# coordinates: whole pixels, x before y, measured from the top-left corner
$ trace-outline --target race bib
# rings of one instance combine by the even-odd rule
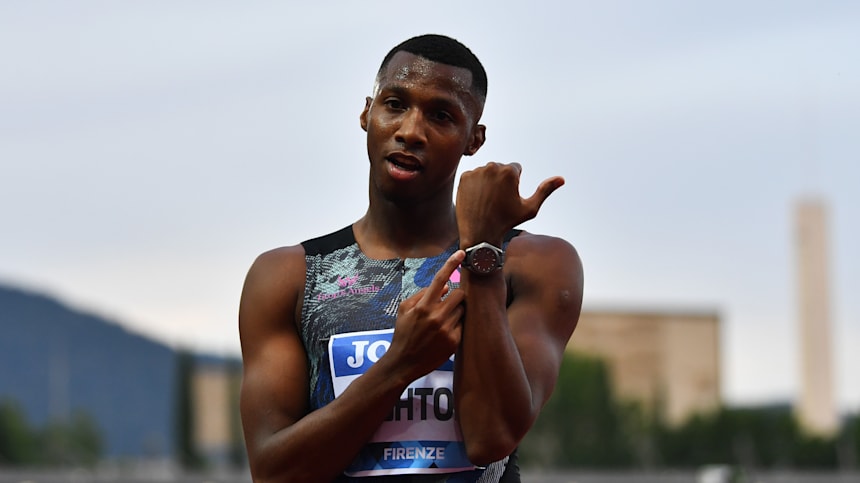
[[[476,468],[467,458],[460,429],[454,418],[453,383],[453,357],[435,371],[409,384],[390,414],[345,472],[348,476],[371,476],[396,474],[445,473],[472,470]],[[335,398],[339,396],[351,382],[363,374],[387,351],[392,339],[393,329],[334,334],[329,340],[329,356]]]

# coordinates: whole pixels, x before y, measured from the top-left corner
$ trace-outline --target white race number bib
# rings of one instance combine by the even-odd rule
[[[435,371],[409,384],[387,420],[383,422],[367,444],[345,472],[348,476],[371,476],[397,474],[442,473],[472,470],[476,468],[467,458],[460,429],[454,418],[453,383],[453,357]],[[363,374],[387,351],[392,339],[393,329],[338,334],[331,337],[329,343],[330,366],[335,397],[339,396],[351,382]]]

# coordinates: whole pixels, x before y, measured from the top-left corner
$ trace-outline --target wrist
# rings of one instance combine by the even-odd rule
[[[486,276],[497,272],[501,272],[505,259],[505,255],[504,250],[500,247],[487,242],[482,242],[465,248],[465,257],[460,266],[467,268],[470,273],[482,276]]]
[[[400,395],[409,385],[423,374],[416,374],[416,372],[408,361],[399,360],[396,353],[392,353],[389,349],[370,369],[378,369],[385,378],[385,384],[391,384]]]
[[[460,249],[465,250],[481,243],[485,242],[500,248],[502,247],[504,240],[504,235],[495,235],[473,234],[464,234],[461,231],[460,240]]]

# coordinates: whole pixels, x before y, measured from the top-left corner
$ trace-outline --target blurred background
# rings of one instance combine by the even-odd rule
[[[423,5],[337,1],[304,6],[264,1],[139,2],[11,0],[0,6],[0,479],[37,481],[38,471],[60,468],[64,479],[116,481],[143,473],[167,480],[193,473],[247,479],[235,399],[241,371],[236,314],[244,275],[258,253],[327,233],[357,220],[366,209],[366,152],[358,118],[384,53],[407,37],[430,32],[447,34],[469,45],[488,70],[487,143],[476,156],[462,160],[463,171],[490,161],[522,163],[524,195],[546,177],[562,174],[567,182],[523,229],[564,237],[579,249],[586,275],[584,314],[571,342],[555,396],[522,448],[522,464],[531,474],[587,482],[590,474],[661,475],[654,481],[749,480],[855,477],[860,456],[860,380],[851,370],[860,366],[860,255],[860,161],[860,3],[849,1],[777,1],[435,2]]]

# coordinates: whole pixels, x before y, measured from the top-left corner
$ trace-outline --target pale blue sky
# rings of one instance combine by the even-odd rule
[[[130,328],[174,344],[237,354],[236,311],[244,273],[258,252],[337,229],[360,217],[366,206],[366,155],[357,118],[383,54],[401,39],[427,32],[446,33],[471,46],[489,72],[488,142],[477,156],[463,160],[463,168],[490,161],[523,163],[523,190],[530,193],[541,179],[560,173],[568,181],[525,228],[566,238],[579,248],[586,270],[586,307],[718,310],[723,319],[723,392],[729,404],[791,399],[797,390],[796,313],[792,211],[796,198],[814,194],[829,203],[834,350],[840,407],[860,410],[860,379],[848,371],[860,366],[860,262],[860,159],[860,3],[853,1],[651,1],[561,2],[501,7],[501,2],[431,2],[419,7],[401,2],[328,2],[315,6],[255,1],[53,2],[38,0],[0,3],[0,280],[55,294],[73,305],[119,319]]]

